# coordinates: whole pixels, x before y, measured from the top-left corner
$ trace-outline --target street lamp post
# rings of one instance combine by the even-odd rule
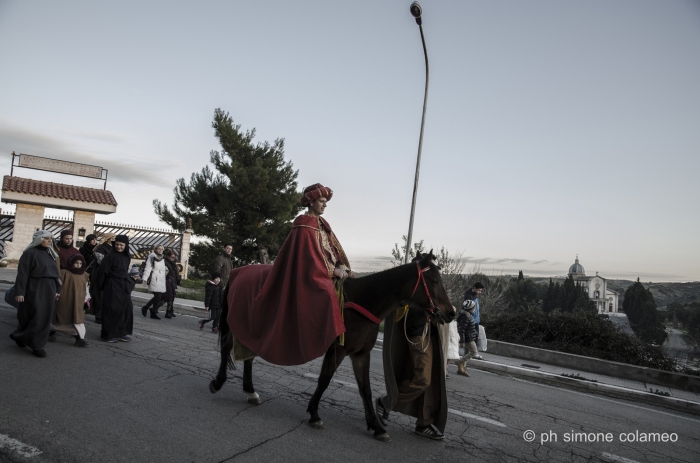
[[[418,185],[422,148],[424,128],[428,95],[429,75],[428,56],[422,26],[422,9],[419,3],[416,1],[410,5],[410,11],[419,27],[425,59],[425,65],[426,73],[424,101],[418,151],[413,193],[408,235],[406,244],[405,259],[404,263],[408,263],[410,258],[410,252],[412,241],[412,235]]]

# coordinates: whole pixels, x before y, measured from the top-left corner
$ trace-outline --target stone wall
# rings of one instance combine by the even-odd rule
[[[75,246],[79,248],[86,236],[94,232],[95,214],[94,212],[75,210],[74,213],[73,238]],[[79,237],[79,231],[81,228],[85,228],[85,237]]]

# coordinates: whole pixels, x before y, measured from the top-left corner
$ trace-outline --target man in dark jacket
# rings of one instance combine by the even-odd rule
[[[228,244],[225,244],[222,250],[216,258],[214,264],[213,272],[218,272],[221,276],[219,287],[220,285],[222,295],[228,282],[229,275],[233,267],[231,254],[232,252],[232,245]]]

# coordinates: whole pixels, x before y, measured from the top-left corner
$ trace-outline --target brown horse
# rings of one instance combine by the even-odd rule
[[[438,323],[451,322],[456,315],[443,286],[438,266],[432,252],[417,256],[412,263],[397,267],[360,278],[347,278],[343,284],[345,301],[354,303],[369,312],[373,318],[382,320],[399,307],[410,305],[413,309],[425,310],[427,315]],[[346,356],[350,356],[360,395],[363,401],[368,430],[373,429],[375,438],[384,441],[391,440],[374,412],[370,382],[370,355],[379,333],[379,325],[358,311],[346,308],[344,313],[345,333],[344,345],[334,342],[326,352],[316,390],[309,403],[307,411],[311,416],[309,424],[319,430],[325,427],[318,414],[319,402],[337,368]],[[226,318],[228,313],[228,305],[225,301],[220,320],[220,336],[221,358],[218,374],[209,386],[211,393],[217,392],[227,380],[227,367],[232,366],[231,355],[233,341]],[[259,404],[260,400],[253,386],[252,375],[252,359],[244,361],[243,389],[248,395],[248,403]]]

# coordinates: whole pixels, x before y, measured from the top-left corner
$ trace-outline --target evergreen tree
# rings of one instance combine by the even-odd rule
[[[291,162],[284,159],[284,139],[278,139],[271,145],[267,142],[254,144],[255,129],[242,133],[240,125],[235,125],[228,113],[216,108],[212,125],[221,145],[221,151],[212,151],[209,158],[217,173],[206,166],[198,173],[193,173],[188,185],[183,178],[177,180],[174,190],[175,197],[172,209],[157,200],[153,201],[155,212],[161,220],[179,231],[191,226],[195,236],[205,237],[206,241],[191,244],[190,263],[198,269],[207,269],[212,265],[214,258],[224,244],[232,244],[234,265],[238,266],[254,263],[268,263],[274,258],[291,228],[291,222],[301,209],[296,181],[298,172],[293,169]]]
[[[581,310],[596,313],[595,304],[590,300],[587,292],[582,286],[574,281],[572,276],[570,275],[561,286],[559,283],[553,284],[551,278],[547,292],[543,300],[543,311],[548,312],[558,309],[564,312],[571,312]]]
[[[642,285],[639,279],[625,291],[623,303],[623,309],[627,316],[633,329],[639,338],[646,342],[653,343],[661,345],[667,337],[663,323],[663,317],[658,311],[656,305],[655,300],[651,292]]]

